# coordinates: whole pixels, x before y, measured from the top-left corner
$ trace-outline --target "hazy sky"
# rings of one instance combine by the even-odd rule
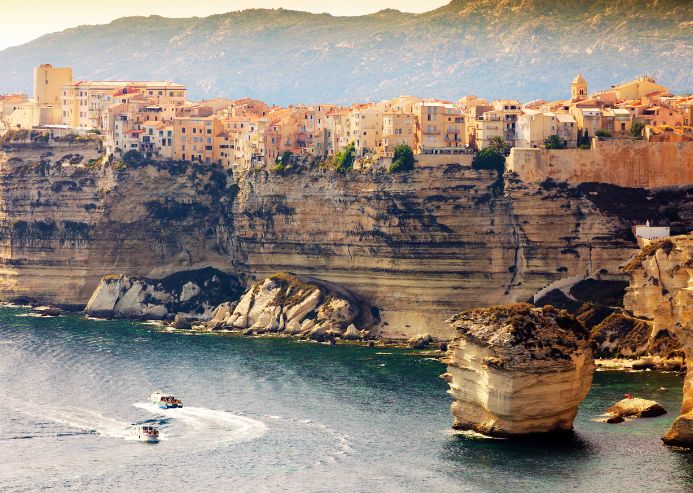
[[[318,13],[327,12],[336,15],[357,15],[374,12],[386,8],[394,8],[407,12],[424,12],[447,4],[451,0],[149,0],[145,2],[108,0],[0,0],[0,16],[2,20],[0,32],[0,49],[24,43],[44,34],[83,24],[94,24],[107,23],[114,19],[126,16],[155,14],[172,17],[206,16],[212,14],[251,8],[283,8],[309,11]]]

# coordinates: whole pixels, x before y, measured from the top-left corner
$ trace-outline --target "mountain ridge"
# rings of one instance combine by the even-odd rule
[[[648,73],[678,93],[693,89],[693,68],[691,64],[693,3],[679,0],[625,0],[616,4],[603,0],[593,2],[528,0],[453,0],[449,5],[415,15],[391,9],[355,17],[336,16],[283,9],[249,9],[204,17],[170,18],[159,16],[117,18],[109,24],[80,26],[42,36],[31,42],[0,51],[0,73],[0,92],[29,91],[35,64],[73,65],[75,77],[83,79],[168,79],[186,84],[193,100],[218,96],[233,98],[251,96],[276,104],[329,102],[350,103],[408,94],[455,99],[471,93],[486,98],[553,99],[568,97],[569,83],[577,71],[585,74],[592,90]]]

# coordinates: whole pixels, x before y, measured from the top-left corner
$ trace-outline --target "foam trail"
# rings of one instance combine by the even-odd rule
[[[63,424],[69,427],[107,437],[118,438],[129,438],[131,425],[126,422],[107,417],[98,412],[80,408],[68,407],[61,408],[7,397],[3,397],[3,402],[12,406],[15,410],[36,418]]]
[[[134,406],[152,413],[170,418],[174,421],[178,421],[192,428],[196,434],[213,433],[216,439],[225,442],[239,442],[253,440],[263,435],[267,430],[267,426],[260,421],[247,417],[221,410],[186,406],[175,409],[162,409],[152,403],[135,403]]]

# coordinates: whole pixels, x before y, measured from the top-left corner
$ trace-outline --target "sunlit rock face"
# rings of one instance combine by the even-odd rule
[[[296,276],[289,273],[279,273],[258,282],[249,288],[236,305],[222,304],[216,310],[207,326],[209,330],[228,329],[238,329],[250,334],[277,333],[305,337],[320,340],[336,338],[358,339],[366,337],[377,321],[377,315],[370,304],[363,298],[339,286],[316,279]]]
[[[669,331],[678,339],[685,354],[688,371],[684,383],[682,408],[679,416],[663,439],[666,444],[693,447],[693,233],[689,235],[676,236],[658,241],[642,249],[624,268],[631,276],[631,282],[624,299],[624,306],[636,316],[652,319],[653,323],[652,339],[663,331]]]
[[[449,369],[443,376],[450,385],[449,393],[454,399],[451,409],[454,416],[454,429],[471,430],[493,436],[511,436],[571,430],[578,406],[589,392],[595,367],[587,339],[588,333],[582,324],[565,312],[550,307],[538,308],[521,304],[466,311],[452,318],[450,324],[456,335],[449,346],[446,361]]]

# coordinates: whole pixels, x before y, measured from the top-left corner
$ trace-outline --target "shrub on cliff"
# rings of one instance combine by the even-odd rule
[[[139,151],[133,149],[126,152],[123,156],[122,161],[128,166],[135,167],[142,163],[142,156]]]
[[[353,166],[355,158],[355,144],[352,142],[347,145],[345,150],[336,154],[334,160],[336,167],[336,171],[340,173],[345,173],[349,171]]]
[[[546,149],[565,149],[567,146],[567,142],[559,136],[555,134],[549,136],[544,142]]]
[[[472,168],[476,170],[496,170],[500,174],[504,173],[505,163],[505,157],[497,148],[488,147],[481,150],[473,159],[472,164]]]
[[[601,138],[605,139],[612,138],[612,133],[605,130],[600,130],[602,129],[595,131],[595,136]]]
[[[638,139],[643,139],[644,130],[646,125],[644,121],[640,120],[633,120],[630,131],[631,136]]]
[[[402,171],[409,171],[413,170],[415,163],[414,155],[411,147],[405,144],[401,144],[395,147],[392,163],[389,168],[389,173],[394,173]]]

